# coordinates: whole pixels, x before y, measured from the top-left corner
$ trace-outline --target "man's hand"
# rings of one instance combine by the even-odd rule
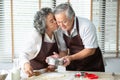
[[[30,64],[29,63],[25,63],[24,66],[24,70],[26,74],[30,77],[33,76],[33,70]]]
[[[63,64],[65,67],[69,65],[70,64],[72,59],[71,60],[71,56],[66,56],[62,58],[64,62],[64,64]]]

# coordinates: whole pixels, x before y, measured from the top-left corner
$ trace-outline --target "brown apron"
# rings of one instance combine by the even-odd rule
[[[104,72],[105,71],[102,57],[102,54],[99,47],[98,47],[95,52],[96,53],[81,60],[82,59],[80,59],[72,61],[71,61],[70,65],[67,66],[67,70],[83,71],[97,71]],[[84,46],[81,38],[79,34],[79,25],[77,17],[76,19],[76,23],[77,31],[77,35],[71,38],[67,36],[64,34],[63,35],[67,48],[71,49],[70,50],[70,55],[74,54],[84,49]]]
[[[40,52],[38,54],[34,59],[30,60],[30,63],[33,69],[34,70],[38,70],[44,68],[45,68],[49,65],[45,62],[46,57],[51,56],[49,55],[53,55],[53,52],[57,52],[58,54],[58,47],[56,42],[54,43],[44,42],[44,35],[42,35],[42,43]]]

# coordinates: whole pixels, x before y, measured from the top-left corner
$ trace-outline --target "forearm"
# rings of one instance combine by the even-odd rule
[[[59,54],[60,58],[66,56],[67,54],[67,50],[65,51],[60,51]]]
[[[96,49],[94,48],[92,49],[83,49],[83,50],[79,52],[74,54],[75,55],[71,55],[69,56],[71,61],[73,60],[82,59],[83,59],[89,56],[94,54]]]
[[[24,69],[24,65],[25,63],[29,63],[28,57],[27,59],[26,56],[22,55],[19,56],[20,60],[20,66],[23,71]]]

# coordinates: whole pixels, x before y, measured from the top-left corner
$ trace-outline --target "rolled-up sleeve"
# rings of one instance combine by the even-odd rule
[[[38,46],[37,37],[35,34],[32,34],[29,38],[27,35],[27,38],[25,39],[27,39],[22,50],[20,52],[20,56],[19,57],[20,61],[20,65],[23,70],[24,66],[24,65],[27,61],[29,63],[30,60],[34,58],[37,54],[38,50]],[[41,42],[43,41],[38,41]],[[39,48],[40,50],[40,45]]]
[[[79,36],[81,36],[83,43],[83,44],[85,47],[86,48],[97,48],[98,46],[97,36],[96,32],[96,28],[95,27],[90,21],[86,20],[82,25],[81,23],[80,32],[78,33],[82,34]]]

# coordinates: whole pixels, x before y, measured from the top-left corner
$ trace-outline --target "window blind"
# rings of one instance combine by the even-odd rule
[[[38,0],[13,0],[13,22],[14,26],[13,24],[14,30],[14,53],[15,55],[13,56],[18,57],[21,50],[23,46],[24,42],[26,38],[23,38],[27,36],[26,34],[30,33],[34,28],[33,27],[33,22],[34,16],[37,10],[38,12],[39,8],[39,4]]]
[[[52,4],[53,10],[56,6],[56,0],[52,0]]]
[[[99,47],[100,47],[103,54],[105,53],[105,52],[104,48],[105,50],[104,46],[105,36],[104,37],[105,33],[105,14],[106,8],[106,4],[105,0],[94,0],[92,1],[93,3],[93,8],[92,6],[93,11],[92,9],[93,12],[92,13],[93,17],[92,15],[92,21],[94,24],[96,28],[98,41]]]
[[[90,1],[92,0],[70,0],[70,4],[71,3],[74,10],[76,14],[76,16],[87,18],[90,20],[90,5],[91,7]]]
[[[118,17],[119,15],[118,22],[118,27],[119,25],[118,32],[118,40],[119,38],[118,43],[119,53],[120,53],[120,0],[116,1],[118,2],[118,11],[119,9],[118,14],[119,12]],[[119,55],[119,54],[118,54],[118,55]]]
[[[33,29],[33,22],[34,16],[37,10],[38,12],[39,8],[40,5],[38,4],[41,4],[41,7],[51,7],[51,9],[53,5],[52,5],[54,0],[41,0],[41,3],[39,3],[39,0],[13,0],[13,14],[12,12],[13,16],[13,33],[14,37],[13,41],[14,45],[13,48],[14,46],[14,57],[18,57],[21,50],[24,44],[24,42],[26,38],[23,37],[26,37],[28,33],[30,33]],[[11,31],[11,10],[10,12],[11,7],[11,3],[10,1],[12,0],[0,0],[0,61],[12,61],[12,42],[11,38],[12,40]]]
[[[106,13],[105,15],[106,11],[106,0],[100,0],[100,3],[99,8],[100,6],[99,11],[100,13],[99,18],[100,22],[99,20],[100,30],[100,35],[99,33],[100,37],[99,40],[100,38],[99,42],[100,40],[100,47],[103,54],[104,54],[105,50],[104,46],[105,47],[104,45],[105,41],[105,27],[106,19],[105,21],[106,17]]]
[[[0,0],[0,61],[2,61],[6,62],[11,61],[12,56],[11,53],[12,55],[11,44],[11,33],[10,18],[10,0]]]
[[[13,56],[17,57],[19,56],[19,52],[20,52],[22,47],[23,47],[24,42],[24,38],[23,37],[27,35],[24,35],[32,31],[33,29],[33,19],[34,15],[39,9],[39,0],[33,1],[35,0],[13,0],[13,23],[14,42],[13,40],[14,44],[14,53],[15,55]],[[11,5],[10,4],[10,0],[1,0],[1,3],[3,4],[0,4],[1,5],[3,6],[0,6],[0,10],[4,10],[2,11],[0,11],[3,18],[1,18],[0,22],[4,22],[2,23],[0,23],[1,27],[0,25],[0,53],[1,53],[0,55],[3,59],[5,57],[2,57],[8,55],[8,58],[9,56],[11,60],[12,54],[12,47],[11,42],[12,44],[11,37],[11,18],[10,13],[11,13],[10,9]],[[69,1],[67,0],[66,1],[64,0],[41,0],[41,8],[44,7],[51,7],[51,8],[55,6],[55,4],[60,4],[61,3]],[[77,15],[80,12],[82,15],[81,11],[76,11],[79,9],[75,9],[77,7],[75,6],[76,7],[73,6],[73,8],[74,8]],[[71,1],[72,5],[74,5],[75,5],[80,1],[78,0],[72,2],[72,0]],[[82,2],[79,3],[82,5]],[[54,2],[56,1],[56,3]],[[78,5],[77,8],[78,7],[79,7]],[[3,60],[2,58],[1,60]]]
[[[14,49],[15,53],[15,57],[18,57],[19,53],[21,50],[21,49],[23,46],[25,40],[24,39],[26,38],[22,38],[27,36],[28,35],[24,35],[30,32],[34,29],[33,24],[34,14],[35,16],[36,11],[40,10],[39,9],[39,1],[37,0],[28,0],[30,1],[26,0],[14,0],[13,5],[14,3],[13,8],[14,13],[13,11],[14,17],[14,45],[15,51]],[[52,9],[52,0],[41,0],[41,8],[46,7],[51,7]]]
[[[99,11],[100,7],[98,6],[100,5],[99,0],[93,0],[92,3],[93,5],[92,10],[93,12],[92,13],[93,17],[92,15],[92,21],[94,24],[96,28],[97,35],[99,46],[100,44],[100,26],[99,21],[100,23],[99,18],[100,12]]]
[[[73,8],[75,12],[76,16],[82,17],[90,19],[90,7],[91,3],[90,5],[90,0],[69,0],[69,1]],[[68,2],[68,0],[56,0],[56,5],[63,3]]]
[[[110,53],[114,53],[115,54],[111,56],[114,56],[116,55],[116,43],[117,45],[116,41],[117,37],[116,35],[117,31],[116,29],[117,23],[117,1],[119,0],[93,0],[93,22],[96,26],[97,27],[98,39],[99,43],[103,53],[109,54],[110,56]]]
[[[102,45],[103,51],[107,52],[115,52],[116,48],[116,20],[117,0],[106,0],[105,4],[105,7],[104,4],[101,5],[101,0],[93,0],[93,22],[95,25],[97,29],[98,40],[100,45]],[[14,49],[15,57],[18,57],[22,47],[23,47],[24,41],[25,41],[23,37],[26,37],[26,34],[31,32],[33,29],[33,19],[36,12],[37,11],[39,10],[39,0],[13,0],[13,15],[14,39]],[[11,37],[11,13],[10,9],[11,5],[10,4],[10,0],[0,0],[0,61],[11,61],[12,57],[12,44]],[[84,17],[90,19],[90,0],[69,0],[77,16]],[[49,7],[54,8],[54,6],[59,4],[61,3],[68,2],[68,0],[45,0],[41,0],[41,7]],[[104,17],[105,22],[104,20],[102,24],[101,22]],[[102,9],[103,11],[104,14],[101,14],[101,11]],[[119,41],[119,47],[120,45],[120,39]],[[105,13],[103,9],[105,8]],[[111,13],[113,14],[108,14]],[[54,2],[56,1],[56,3]],[[103,25],[104,23],[104,27]],[[110,10],[111,9],[113,10]],[[119,14],[120,16],[120,13]],[[120,23],[119,24],[120,26]]]
[[[62,3],[68,2],[68,0],[56,0],[56,6]]]
[[[116,35],[117,31],[116,33],[117,19],[117,0],[106,0],[106,17],[105,32],[105,51],[110,53],[111,52],[116,52]]]

